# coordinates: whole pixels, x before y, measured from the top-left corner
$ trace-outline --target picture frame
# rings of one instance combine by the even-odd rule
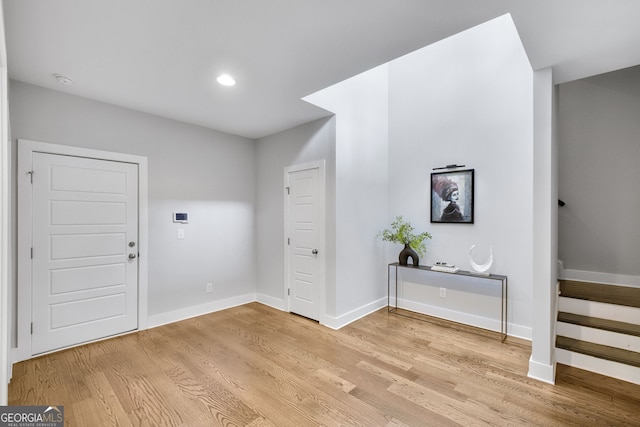
[[[431,173],[431,223],[439,223],[474,224],[474,169],[466,169],[464,170],[448,171]]]

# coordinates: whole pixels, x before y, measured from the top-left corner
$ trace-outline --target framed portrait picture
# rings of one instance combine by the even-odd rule
[[[474,169],[467,169],[467,170],[436,172],[431,174],[431,223],[459,223],[474,224]]]

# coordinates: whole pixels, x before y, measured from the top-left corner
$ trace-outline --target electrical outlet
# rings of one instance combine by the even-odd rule
[[[177,230],[177,238],[180,239],[184,239],[185,237],[185,230],[181,228]]]
[[[446,288],[442,288],[441,286],[440,291],[440,297],[442,298],[446,298]]]
[[[206,292],[209,293],[213,292],[213,284],[211,283],[207,283],[206,286]]]

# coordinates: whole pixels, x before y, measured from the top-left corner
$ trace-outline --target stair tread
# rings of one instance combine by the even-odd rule
[[[605,303],[621,305],[640,308],[640,288],[636,287],[592,283],[567,280],[560,280],[560,296],[564,297],[580,299]]]
[[[571,313],[559,312],[557,321],[594,328],[623,334],[636,336],[640,337],[640,325],[616,321],[607,319],[603,319]]]
[[[608,346],[602,345],[561,336],[557,336],[556,341],[556,347],[563,349],[596,357],[636,367],[640,367],[640,353]]]

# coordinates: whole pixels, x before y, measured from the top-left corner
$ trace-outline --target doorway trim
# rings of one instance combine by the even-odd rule
[[[8,384],[11,377],[12,366],[10,358],[11,337],[12,333],[10,316],[13,312],[8,300],[12,293],[9,289],[12,277],[12,253],[10,224],[11,220],[11,159],[9,121],[7,52],[6,53],[4,14],[0,6],[0,406],[6,406],[8,402]]]
[[[31,336],[32,300],[31,253],[33,220],[30,177],[32,154],[35,152],[138,164],[138,216],[139,250],[140,256],[138,260],[138,330],[147,329],[148,325],[147,317],[148,284],[148,179],[147,158],[142,156],[120,153],[19,139],[18,144],[18,162],[17,177],[18,199],[18,232],[17,241],[18,245],[17,258],[18,269],[17,316],[17,358],[14,362],[30,359],[32,355]]]
[[[318,236],[318,251],[322,255],[318,257],[318,302],[319,306],[318,315],[320,324],[326,324],[327,320],[326,307],[326,257],[327,253],[326,246],[326,201],[325,160],[320,160],[307,163],[285,167],[284,170],[284,231],[283,243],[284,251],[284,287],[283,291],[285,312],[290,312],[290,298],[288,291],[290,287],[289,278],[289,247],[288,243],[289,217],[289,202],[288,197],[289,177],[290,173],[313,169],[318,169],[318,196],[319,212],[318,225],[319,229]]]

